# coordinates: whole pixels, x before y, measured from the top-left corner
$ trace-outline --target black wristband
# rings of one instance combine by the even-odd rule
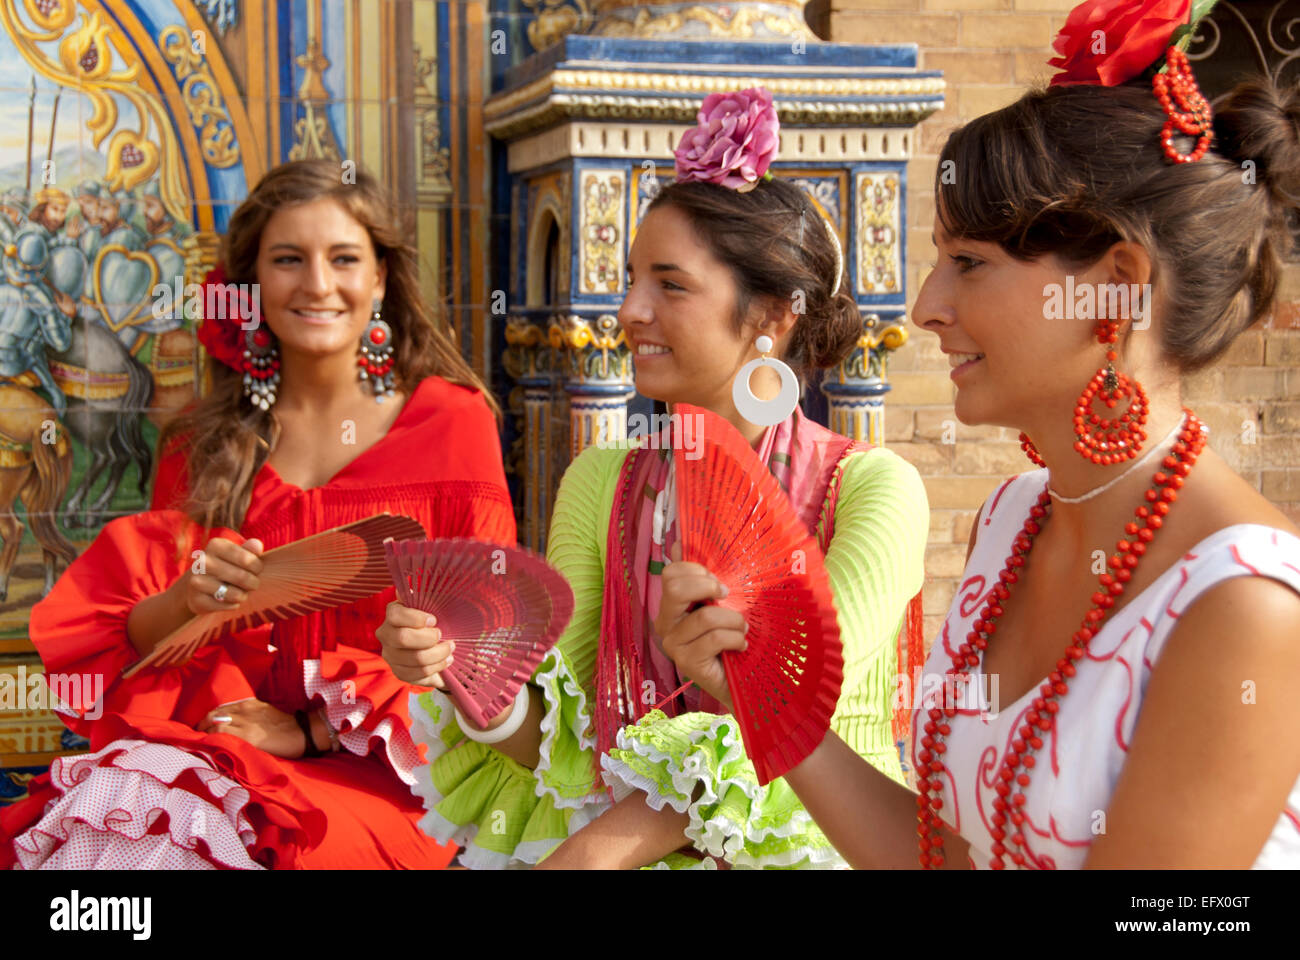
[[[315,744],[312,734],[309,716],[306,711],[298,710],[293,716],[304,733],[306,746],[303,757],[308,758],[316,758],[322,756],[322,752]]]

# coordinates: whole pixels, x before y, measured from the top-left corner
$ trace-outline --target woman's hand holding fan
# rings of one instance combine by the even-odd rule
[[[426,532],[419,522],[407,516],[381,513],[282,545],[250,560],[235,555],[248,545],[221,547],[226,556],[217,569],[231,573],[248,589],[239,604],[193,600],[206,611],[182,623],[137,662],[122,671],[125,679],[146,667],[160,668],[185,664],[201,646],[222,637],[311,612],[335,608],[381,592],[390,584],[384,546],[385,539],[421,537]],[[200,590],[214,570],[205,568],[202,581],[195,578],[186,593]],[[233,598],[232,586],[223,580],[222,598]],[[258,566],[254,580],[245,576],[251,566]],[[205,567],[211,561],[204,555]]]
[[[384,644],[385,658],[411,675],[420,670],[434,674],[462,714],[482,731],[514,705],[517,695],[569,622],[573,612],[574,598],[567,581],[541,558],[519,548],[466,539],[391,540],[384,545],[391,577],[404,610],[397,614],[392,642]],[[444,644],[433,642],[435,628],[441,637],[461,646],[460,659],[441,654]],[[431,615],[437,626],[421,623],[418,611]]]
[[[202,549],[203,561],[200,573],[192,567],[171,588],[180,592],[186,612],[195,616],[213,613],[223,613],[237,610],[260,585],[259,576],[263,568],[262,555],[265,546],[257,538],[236,542],[224,537],[211,537]],[[223,600],[216,599],[216,595],[223,583],[226,587]]]
[[[405,606],[399,600],[388,603],[384,622],[376,631],[376,638],[381,644],[383,656],[397,678],[412,685],[447,689],[441,674],[453,661],[454,640],[444,640],[435,616],[417,608]]]
[[[720,656],[724,650],[743,651],[747,649],[746,634],[749,628],[744,617],[739,611],[709,603],[726,598],[728,591],[724,584],[700,564],[681,562],[681,543],[675,543],[671,552],[672,563],[665,566],[662,575],[662,597],[654,628],[663,641],[664,653],[675,663],[682,678],[690,680],[730,710],[734,710],[726,673]]]

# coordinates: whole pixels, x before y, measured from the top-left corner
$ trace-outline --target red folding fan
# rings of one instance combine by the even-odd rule
[[[841,688],[843,663],[838,624],[822,553],[771,473],[732,424],[712,412],[681,403],[673,411],[681,416],[685,442],[674,444],[679,530],[683,560],[702,564],[729,588],[728,596],[716,603],[742,612],[749,626],[745,652],[726,651],[721,655],[745,747],[762,785],[786,773],[811,753],[828,731]]]
[[[395,538],[424,538],[427,532],[419,522],[407,516],[381,513],[265,551],[258,587],[239,608],[196,616],[163,639],[149,654],[122,672],[127,678],[146,666],[162,667],[186,663],[200,647],[220,637],[303,614],[340,606],[382,592],[391,584],[385,559],[384,540]]]
[[[567,580],[542,559],[522,549],[463,539],[439,539],[387,543],[385,551],[400,603],[433,614],[444,639],[456,641],[453,664],[440,674],[460,711],[482,729],[511,705],[548,650],[555,644],[574,613],[574,598]]]

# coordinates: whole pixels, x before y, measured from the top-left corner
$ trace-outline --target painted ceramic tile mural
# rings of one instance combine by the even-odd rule
[[[456,303],[449,317],[480,370],[487,366],[483,322],[487,280],[472,242],[484,243],[488,215],[483,134],[471,105],[483,102],[488,70],[467,68],[465,34],[484,31],[486,10],[478,4],[396,0],[0,0],[0,671],[40,667],[26,633],[31,608],[107,521],[147,507],[157,433],[168,417],[202,391],[202,354],[185,285],[200,282],[219,256],[220,235],[235,207],[265,170],[287,159],[321,155],[367,168],[392,186],[420,249],[426,291],[435,301]],[[0,705],[0,804],[23,795],[25,778],[57,752],[79,748],[52,714]]]

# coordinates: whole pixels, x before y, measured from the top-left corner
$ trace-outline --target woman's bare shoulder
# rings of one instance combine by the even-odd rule
[[[1217,454],[1207,450],[1188,478],[1181,494],[1184,515],[1196,516],[1196,521],[1189,533],[1199,539],[1223,528],[1240,524],[1255,524],[1275,528],[1300,538],[1300,528],[1286,514],[1270,501],[1251,483],[1236,472]]]

